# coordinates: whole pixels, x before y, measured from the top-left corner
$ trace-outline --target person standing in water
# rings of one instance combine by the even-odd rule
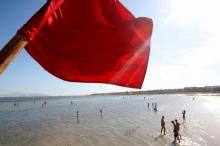
[[[186,111],[184,110],[182,111],[183,119],[185,122],[185,117]]]
[[[77,124],[79,124],[79,111],[77,110],[76,114],[77,120]]]
[[[173,128],[174,138],[174,142],[175,144],[177,139],[178,139],[180,143],[180,140],[178,136],[178,128],[174,121],[171,121],[173,125],[174,130]]]
[[[157,108],[156,106],[152,109],[156,112],[157,112]]]
[[[149,108],[149,101],[148,103],[148,110]]]
[[[101,108],[100,110],[100,118],[103,119],[102,112],[103,112]]]
[[[177,120],[176,118],[175,121],[175,122],[177,130],[179,142],[180,142],[180,140],[181,136],[179,132],[180,130],[180,124]]]
[[[165,136],[166,135],[166,131],[165,124],[164,116],[162,116],[161,123],[161,135],[163,131]]]
[[[79,119],[79,113],[78,109],[76,113],[77,115],[77,119]]]
[[[156,112],[157,112],[157,106],[156,102],[155,102],[153,110]]]

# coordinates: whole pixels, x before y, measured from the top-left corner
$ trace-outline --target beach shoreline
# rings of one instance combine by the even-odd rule
[[[219,132],[214,130],[217,124],[220,120],[220,114],[219,110],[220,98],[213,96],[194,96],[195,100],[190,99],[188,95],[167,94],[161,95],[153,95],[149,96],[145,95],[126,95],[90,96],[86,96],[83,98],[57,98],[50,100],[44,104],[44,100],[40,101],[19,101],[15,107],[12,102],[0,102],[0,146],[9,146],[18,145],[16,146],[30,145],[35,146],[40,145],[44,146],[53,145],[72,145],[85,146],[89,145],[114,146],[153,146],[173,145],[173,128],[170,121],[176,119],[182,124],[180,131],[182,135],[181,146],[193,146],[191,145],[201,146],[205,145],[214,146],[220,144],[219,137]],[[166,127],[167,131],[165,136],[160,136],[160,120],[162,115],[165,116]],[[158,111],[154,111],[151,104],[157,102]],[[186,123],[182,118],[182,110],[186,110]],[[100,108],[103,113],[100,115]],[[150,107],[148,108],[148,103],[150,103]],[[77,118],[77,110],[79,114]]]

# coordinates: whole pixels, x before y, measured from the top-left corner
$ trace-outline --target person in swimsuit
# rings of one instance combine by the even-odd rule
[[[176,124],[175,125],[174,121],[171,121],[171,122],[173,125],[174,130],[173,128],[174,138],[174,143],[176,143],[177,136],[178,136]]]
[[[183,119],[184,120],[185,120],[185,116],[186,112],[185,110],[182,111]]]
[[[162,116],[161,123],[161,135],[164,130],[164,135],[166,135],[166,131],[165,124],[164,116]]]
[[[77,115],[77,119],[79,119],[79,113],[78,109],[76,113]]]
[[[176,120],[178,119],[175,119],[176,129],[177,127],[178,139],[180,143],[180,140],[181,136],[179,132],[180,128],[180,123]]]
[[[156,101],[154,105],[156,105],[154,107],[154,111],[157,111],[157,106]]]

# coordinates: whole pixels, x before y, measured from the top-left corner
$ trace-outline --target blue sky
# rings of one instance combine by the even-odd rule
[[[120,0],[136,17],[144,16],[152,18],[154,22],[154,27],[151,45],[151,51],[148,69],[143,86],[141,90],[168,88],[177,88],[187,86],[219,85],[220,81],[220,56],[220,36],[220,19],[218,15],[220,11],[218,7],[220,4],[219,0],[143,0]],[[5,94],[17,92],[30,93],[40,93],[52,95],[77,95],[94,93],[128,91],[133,91],[136,89],[125,88],[111,85],[86,83],[75,83],[63,81],[51,75],[46,71],[23,50],[19,55],[0,77],[0,94]],[[0,48],[2,48],[23,24],[45,3],[45,0],[1,0],[0,11]]]

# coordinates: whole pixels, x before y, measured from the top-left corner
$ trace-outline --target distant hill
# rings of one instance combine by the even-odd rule
[[[216,93],[220,94],[220,86],[206,86],[202,87],[187,87],[176,89],[162,89],[154,90],[138,91],[122,92],[105,93],[99,94],[91,94],[94,95],[128,95],[145,94],[195,94],[199,93],[204,94],[202,93],[207,94],[211,94]]]
[[[28,93],[14,92],[15,93],[4,94],[0,94],[0,97],[38,97],[45,96],[49,96],[49,95],[38,93]]]
[[[150,94],[195,94],[199,93],[203,94],[211,94],[216,93],[220,95],[220,86],[205,86],[203,87],[187,87],[176,89],[166,89],[150,90],[142,91],[118,92],[104,93],[90,94],[93,95],[125,95]],[[21,98],[30,97],[49,97],[50,95],[38,93],[28,93],[14,92],[16,93],[4,94],[0,94],[0,98],[3,97],[23,97]],[[73,95],[68,95],[70,96],[66,96],[64,97],[69,97]]]

